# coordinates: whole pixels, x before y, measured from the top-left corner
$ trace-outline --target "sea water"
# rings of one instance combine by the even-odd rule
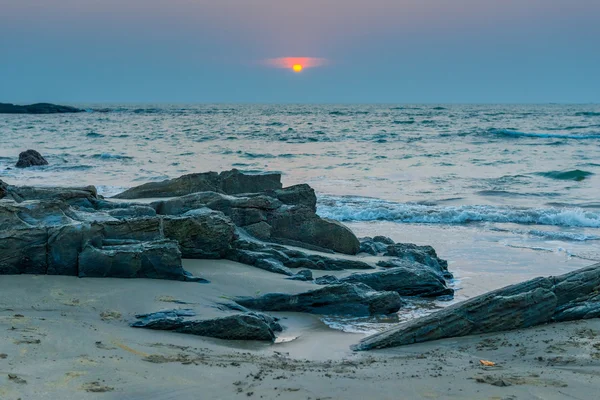
[[[15,185],[96,185],[102,195],[109,196],[134,185],[171,178],[187,173],[236,168],[246,172],[281,171],[284,185],[307,183],[317,190],[319,215],[345,222],[360,236],[383,234],[399,241],[433,245],[455,273],[455,302],[504,285],[541,275],[559,274],[600,261],[600,105],[209,105],[77,105],[88,111],[80,114],[36,115],[0,115],[0,179]],[[31,148],[39,151],[48,159],[50,166],[22,169],[14,168],[19,152]],[[434,302],[399,313],[400,320],[448,303]]]

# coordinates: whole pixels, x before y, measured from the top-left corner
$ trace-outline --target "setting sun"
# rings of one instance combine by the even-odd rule
[[[292,67],[293,71],[296,72],[301,72],[303,70],[303,66],[300,64],[294,64]]]

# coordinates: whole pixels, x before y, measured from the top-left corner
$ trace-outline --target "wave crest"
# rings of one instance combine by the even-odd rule
[[[349,197],[338,198],[332,197],[323,197],[318,206],[318,214],[323,217],[341,221],[388,221],[404,223],[441,224],[453,225],[480,222],[529,224],[576,227],[600,228],[600,212],[594,212],[577,208],[522,208],[503,206],[477,205],[449,206],[436,206],[408,203],[397,203],[371,198]]]

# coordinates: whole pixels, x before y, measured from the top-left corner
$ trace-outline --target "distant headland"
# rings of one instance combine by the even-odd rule
[[[84,110],[69,106],[58,105],[47,103],[39,103],[28,105],[16,105],[8,103],[0,103],[0,114],[45,114],[68,113],[75,113],[84,112]]]

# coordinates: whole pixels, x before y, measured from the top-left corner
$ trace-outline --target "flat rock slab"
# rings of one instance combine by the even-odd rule
[[[530,327],[547,323],[600,317],[600,263],[556,277],[537,278],[518,284],[499,289],[448,307],[440,311],[365,338],[353,348],[357,350],[367,350],[399,346],[446,338],[497,332]]]
[[[275,332],[282,331],[281,327],[273,317],[260,313],[248,312],[210,319],[193,319],[197,315],[193,310],[183,309],[181,310],[167,310],[148,314],[136,315],[137,321],[131,324],[132,327],[159,330],[167,330],[182,333],[231,340],[248,340],[275,341]]]
[[[348,315],[363,316],[394,313],[399,310],[402,303],[399,295],[395,292],[377,292],[362,284],[355,284],[343,283],[329,286],[319,289],[292,295],[283,293],[272,293],[257,297],[240,297],[233,300],[237,303],[247,308],[263,311],[284,311],[336,315]]]
[[[213,172],[189,174],[176,178],[159,182],[151,182],[129,189],[113,197],[125,199],[154,198],[183,196],[198,192],[210,191],[228,194],[255,193],[282,188],[281,179],[281,174],[277,173],[253,174],[245,174],[233,168],[232,170],[219,173]]]

